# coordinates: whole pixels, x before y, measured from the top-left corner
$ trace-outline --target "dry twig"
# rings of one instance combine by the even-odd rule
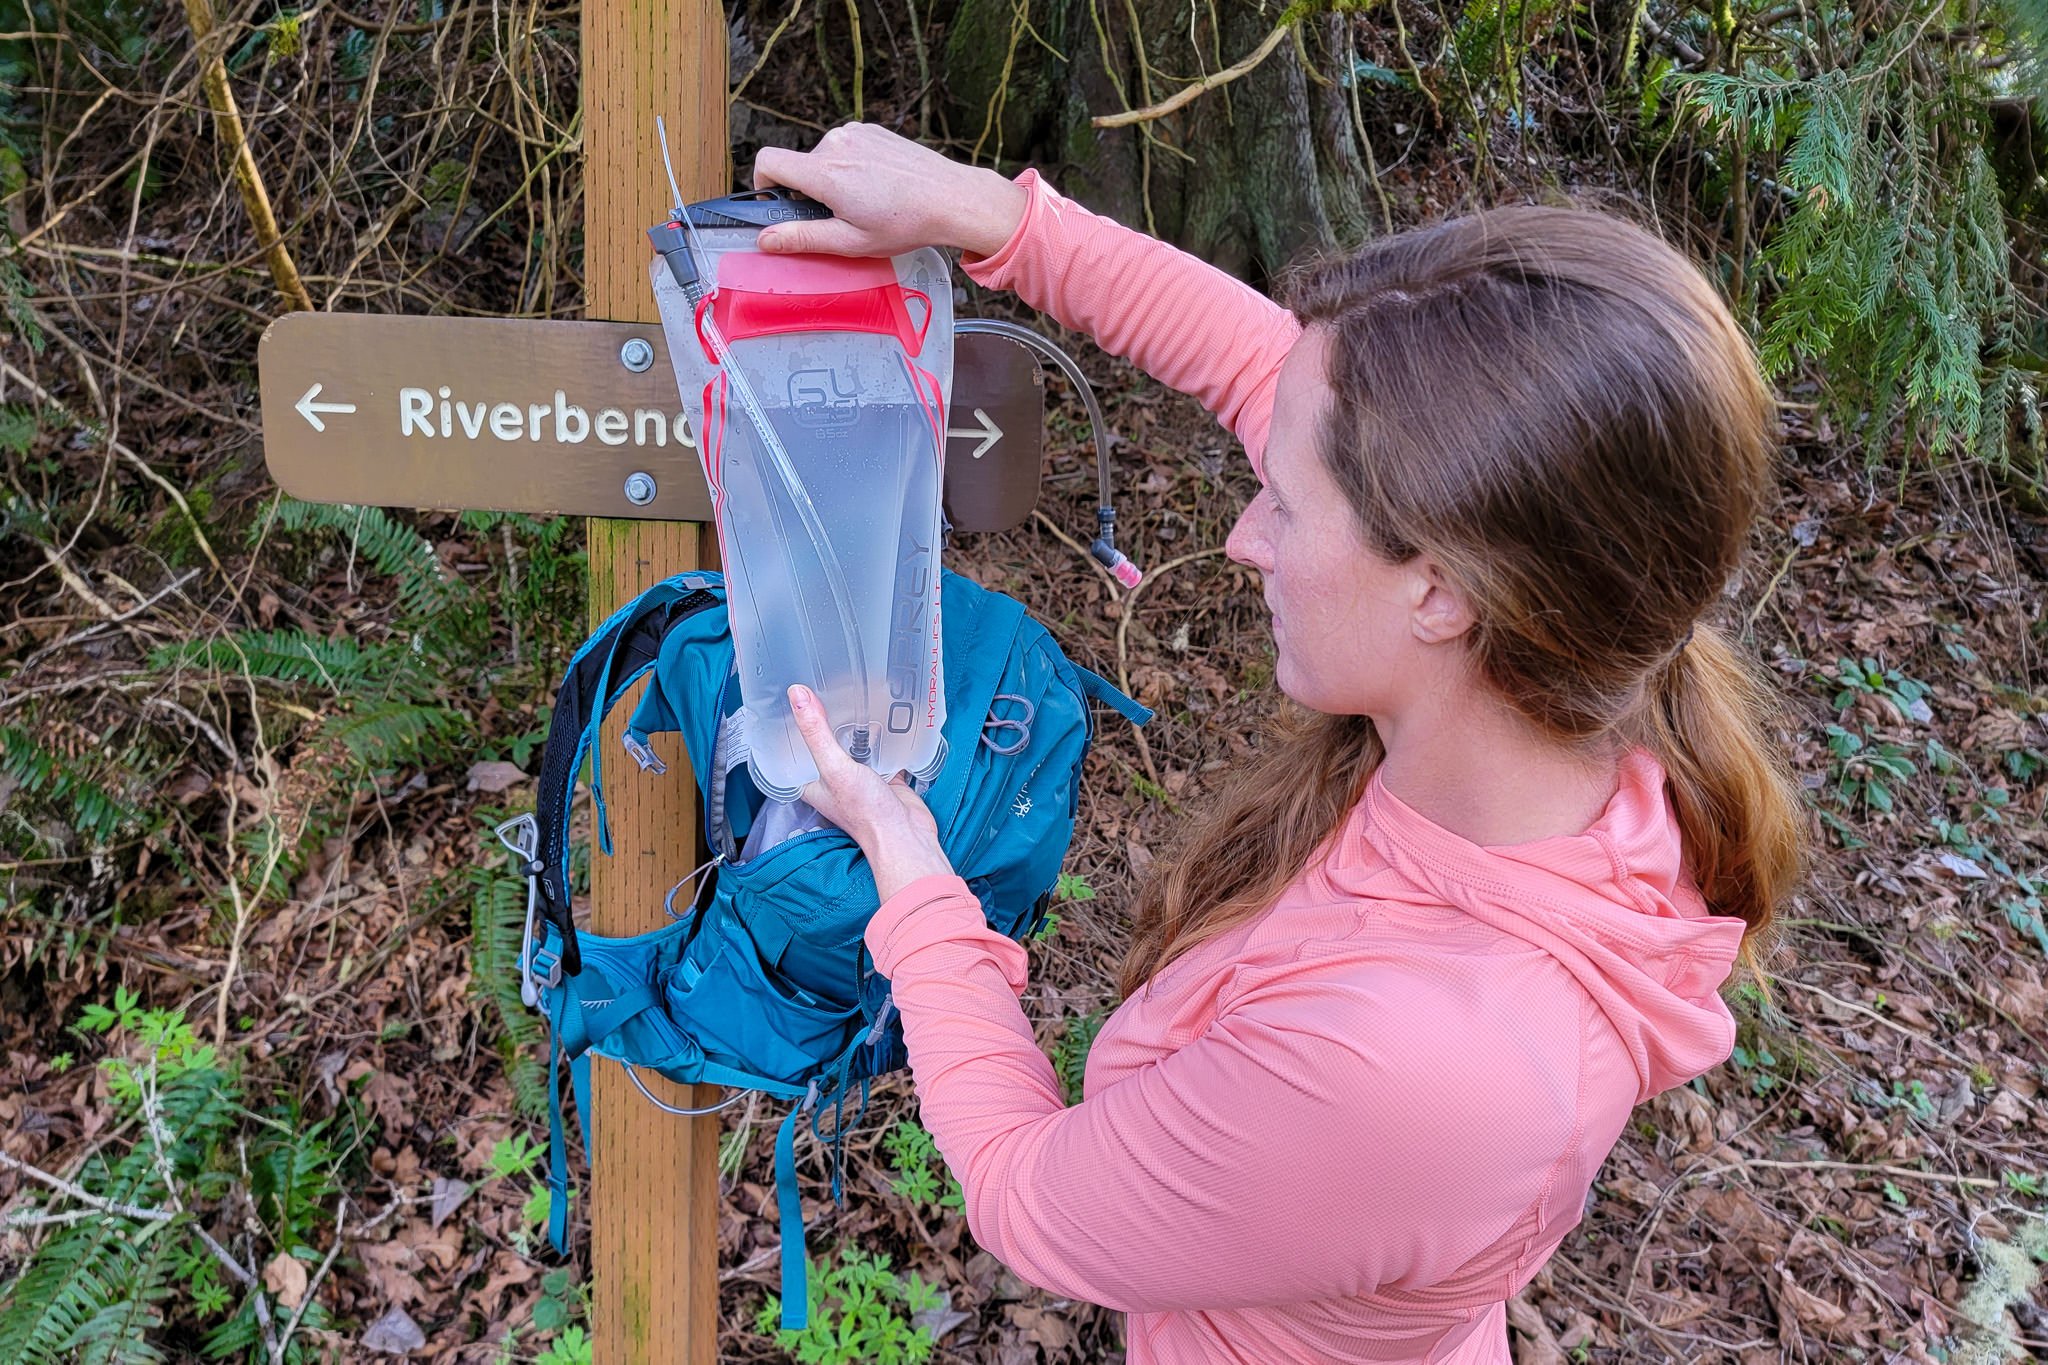
[[[258,169],[228,81],[219,43],[209,43],[216,29],[210,0],[183,0],[187,21],[201,56],[203,85],[215,115],[216,127],[233,166],[238,189],[280,294],[292,309],[311,312],[314,306],[280,233],[268,193]]]

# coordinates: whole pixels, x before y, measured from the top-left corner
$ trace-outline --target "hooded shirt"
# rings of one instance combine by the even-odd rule
[[[1634,1105],[1723,1061],[1734,1043],[1734,1021],[1718,993],[1738,954],[1743,922],[1709,914],[1684,869],[1678,826],[1657,760],[1638,750],[1620,760],[1615,793],[1585,832],[1508,846],[1477,846],[1409,809],[1375,776],[1347,819],[1271,907],[1177,957],[1104,1022],[1087,1057],[1082,1100],[1072,1108],[1019,1003],[1027,981],[1026,949],[990,928],[959,877],[927,876],[891,896],[867,927],[865,941],[901,1012],[921,1119],[962,1188],[975,1240],[1023,1279],[1054,1294],[1126,1311],[1129,1363],[1415,1362],[1508,1365],[1505,1307],[1579,1221],[1595,1175]],[[1203,402],[1242,438],[1257,465],[1279,362],[1298,333],[1291,317],[1251,289],[1177,250],[1082,210],[1025,171],[1031,207],[1003,251],[965,266],[981,282],[1009,288]]]

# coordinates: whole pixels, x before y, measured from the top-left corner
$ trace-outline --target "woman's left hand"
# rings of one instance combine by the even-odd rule
[[[800,732],[820,775],[801,789],[801,798],[855,839],[868,860],[882,902],[921,877],[954,873],[939,843],[935,818],[900,773],[886,780],[842,751],[818,699],[807,687],[795,685],[787,693]]]

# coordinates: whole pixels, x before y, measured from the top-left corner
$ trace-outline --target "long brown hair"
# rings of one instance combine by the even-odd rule
[[[1647,229],[1590,209],[1526,205],[1492,209],[1375,241],[1355,254],[1313,265],[1294,280],[1289,302],[1306,329],[1328,331],[1328,395],[1317,439],[1319,453],[1359,519],[1367,546],[1393,563],[1424,553],[1440,564],[1477,614],[1469,644],[1477,674],[1543,731],[1565,743],[1645,746],[1667,771],[1688,867],[1709,908],[1763,930],[1798,876],[1804,831],[1788,770],[1764,731],[1769,694],[1723,634],[1699,619],[1723,591],[1769,485],[1776,415],[1747,338],[1701,271]],[[1384,752],[1369,718],[1289,710],[1138,894],[1135,937],[1119,976],[1127,997],[1183,952],[1267,908],[1321,849],[1362,795]]]

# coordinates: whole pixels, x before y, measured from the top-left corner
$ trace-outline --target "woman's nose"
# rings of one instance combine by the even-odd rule
[[[1229,559],[1266,573],[1270,564],[1270,548],[1263,526],[1264,494],[1254,499],[1243,511],[1226,539],[1225,550]]]

